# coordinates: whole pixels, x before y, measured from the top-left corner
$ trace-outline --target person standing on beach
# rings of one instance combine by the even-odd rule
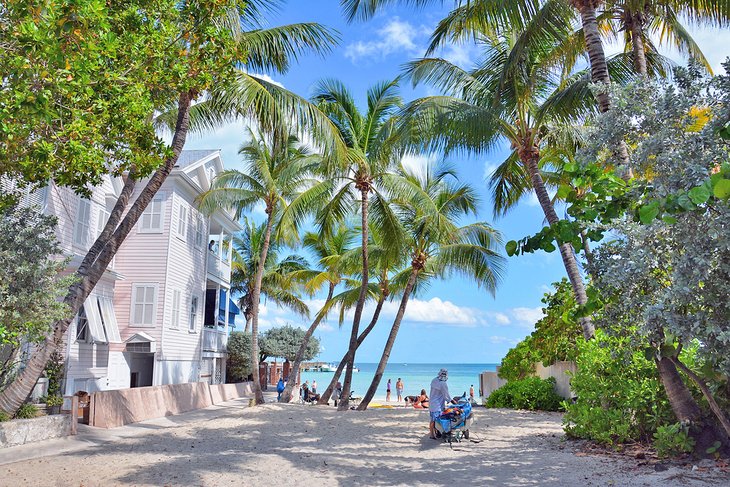
[[[403,398],[402,396],[404,387],[404,385],[400,377],[397,381],[396,383],[397,401],[397,402],[401,402]]]
[[[474,389],[473,384],[470,387],[469,393],[470,397],[470,401],[473,405],[475,402]]]
[[[448,373],[447,369],[441,368],[437,376],[431,382],[429,405],[430,420],[429,429],[431,439],[437,439],[436,434],[435,423],[441,415],[447,402],[453,402],[446,383],[448,379]]]
[[[316,380],[313,380],[311,388],[311,392],[314,394],[316,394],[317,390],[317,385]]]
[[[389,402],[391,397],[391,379],[388,379],[386,389],[386,402]]]

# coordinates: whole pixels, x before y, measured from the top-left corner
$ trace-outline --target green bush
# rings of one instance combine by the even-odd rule
[[[8,414],[2,411],[0,411],[0,422],[3,422],[8,421],[12,418]]]
[[[18,410],[15,415],[16,418],[21,419],[29,419],[37,417],[40,414],[38,409],[35,405],[28,403],[24,403]]]
[[[654,446],[659,457],[662,458],[679,455],[683,453],[690,453],[694,450],[695,440],[689,435],[686,427],[679,423],[675,423],[664,426],[660,426],[654,434]]]
[[[658,375],[655,363],[646,358],[643,350],[638,349],[628,337],[610,337],[599,329],[594,339],[587,342],[581,338],[578,342],[577,372],[571,380],[571,387],[577,399],[573,404],[566,404],[566,413],[563,420],[566,433],[571,437],[591,439],[608,445],[633,440],[649,441],[660,425],[668,424],[674,420],[668,401]]]
[[[64,401],[62,396],[58,395],[48,395],[45,402],[47,406],[51,407],[52,406],[58,406],[62,405]]]
[[[485,403],[486,406],[492,408],[505,408],[535,410],[556,411],[561,409],[561,402],[562,398],[554,392],[555,379],[551,377],[545,380],[535,377],[528,377],[530,378],[512,381],[492,392]]]

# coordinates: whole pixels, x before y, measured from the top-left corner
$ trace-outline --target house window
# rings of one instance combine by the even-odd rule
[[[76,342],[87,342],[88,336],[88,322],[85,311],[83,305],[79,311],[77,318],[76,337]]]
[[[108,343],[120,343],[122,342],[114,310],[113,302],[111,298],[102,296],[97,297],[102,324],[107,338]]]
[[[198,249],[202,249],[204,243],[205,235],[204,233],[205,229],[205,223],[202,217],[198,216],[196,220],[195,242],[195,247]]]
[[[79,199],[79,205],[76,217],[74,232],[74,243],[80,246],[85,246],[88,244],[90,225],[90,216],[91,204],[89,200],[83,199]]]
[[[152,199],[141,216],[139,231],[149,233],[156,233],[162,231],[162,219],[163,201],[162,196],[158,195]]]
[[[178,215],[177,232],[178,236],[185,240],[187,233],[187,227],[188,223],[187,216],[187,207],[182,204],[180,204],[178,211]]]
[[[97,227],[96,232],[96,237],[98,237],[102,232],[106,224],[110,217],[110,212],[103,208],[101,208],[98,213]]]
[[[192,296],[191,299],[190,315],[189,328],[189,332],[195,332],[197,326],[198,304],[198,296]]]
[[[134,284],[132,296],[132,324],[140,326],[149,326],[154,325],[157,288],[156,285]]]
[[[84,304],[84,308],[88,324],[88,341],[96,343],[108,343],[108,339],[105,331],[99,306],[97,296],[93,294],[88,296]]]
[[[181,292],[178,290],[173,290],[172,298],[171,321],[171,326],[174,330],[179,328],[180,314],[180,310]]]

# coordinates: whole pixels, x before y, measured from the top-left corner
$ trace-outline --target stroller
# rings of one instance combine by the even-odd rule
[[[435,423],[436,430],[440,433],[442,438],[450,444],[453,442],[459,442],[463,439],[469,439],[469,429],[474,419],[471,404],[465,394],[459,399],[456,404],[446,409]]]

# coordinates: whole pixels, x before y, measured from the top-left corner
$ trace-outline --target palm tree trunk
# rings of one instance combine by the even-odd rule
[[[326,389],[320,397],[318,404],[328,404],[336,384],[340,377],[345,365],[348,361],[349,353],[349,349],[339,363],[336,371],[331,381]],[[363,331],[358,338],[357,343],[357,348],[359,348],[365,339],[372,330],[377,322],[385,300],[387,295],[383,293],[380,297],[377,304],[371,320],[368,326]]]
[[[709,405],[710,409],[713,413],[722,427],[724,432],[724,443],[726,443],[728,438],[730,438],[730,420],[726,414],[719,405],[715,399],[706,382],[696,374],[688,367],[676,357],[672,357],[672,362],[678,367],[698,386]]]
[[[42,344],[35,350],[23,371],[0,394],[0,410],[13,414],[28,397],[45,367],[51,354],[61,347],[70,324],[88,296],[100,279],[123,242],[136,223],[175,165],[184,146],[189,127],[189,113],[192,100],[192,93],[187,92],[179,94],[178,111],[175,130],[171,144],[172,154],[152,176],[120,223],[117,225],[134,187],[134,177],[129,177],[102,234],[112,234],[103,244],[97,240],[85,257],[76,273],[79,280],[71,286],[64,300],[69,309],[69,317],[55,323],[51,331]]]
[[[559,219],[546,189],[537,164],[539,157],[539,153],[530,153],[521,158],[529,171],[533,187],[547,220],[550,225],[556,224]],[[572,245],[569,243],[559,243],[559,248],[561,256],[577,302],[580,305],[585,305],[588,301],[582,277],[580,273]],[[589,317],[584,317],[580,319],[580,323],[583,330],[583,334],[586,339],[591,339],[595,333],[594,325]]]
[[[586,49],[590,63],[592,81],[597,84],[604,84],[606,88],[596,95],[600,112],[607,112],[610,108],[610,102],[607,90],[610,80],[605,53],[603,47],[597,22],[595,3],[593,0],[573,0],[572,2],[580,14],[586,45]]]
[[[273,210],[267,207],[267,224],[261,250],[258,266],[255,277],[252,293],[252,324],[251,328],[252,336],[251,363],[251,369],[253,374],[254,398],[257,405],[265,403],[262,391],[259,370],[258,326],[260,293],[266,260],[270,244],[271,235],[273,224]]]
[[[410,294],[415,285],[419,270],[419,268],[414,266],[404,291],[398,311],[395,318],[382,355],[377,368],[373,379],[364,397],[356,410],[361,411],[366,409],[376,392],[383,375],[396,339],[402,319],[404,315]]]
[[[246,333],[250,331],[251,327],[252,318],[252,314],[248,312],[245,313],[246,321],[244,332]]]
[[[647,62],[643,34],[643,23],[641,17],[638,15],[632,15],[630,22],[630,26],[633,58],[635,68],[638,73],[643,76],[648,76]]]
[[[298,349],[291,367],[288,380],[285,388],[281,396],[281,402],[287,403],[291,401],[292,395],[292,391],[299,373],[300,366],[307,348],[309,342],[313,334],[325,315],[319,313],[306,332]],[[328,293],[325,303],[325,306],[331,300],[335,289],[335,284],[330,281]]]
[[[701,417],[701,410],[683,381],[675,365],[671,359],[667,357],[663,357],[657,360],[657,365],[660,378],[664,386],[671,407],[678,421],[693,423],[698,421]]]
[[[362,279],[358,301],[355,310],[348,350],[347,370],[345,372],[345,378],[343,383],[342,396],[338,408],[339,411],[346,411],[349,407],[349,400],[355,355],[357,348],[357,341],[359,329],[359,325],[367,295],[369,266],[368,259],[368,216],[369,186],[361,189],[361,226],[362,242],[361,242],[363,266]]]

